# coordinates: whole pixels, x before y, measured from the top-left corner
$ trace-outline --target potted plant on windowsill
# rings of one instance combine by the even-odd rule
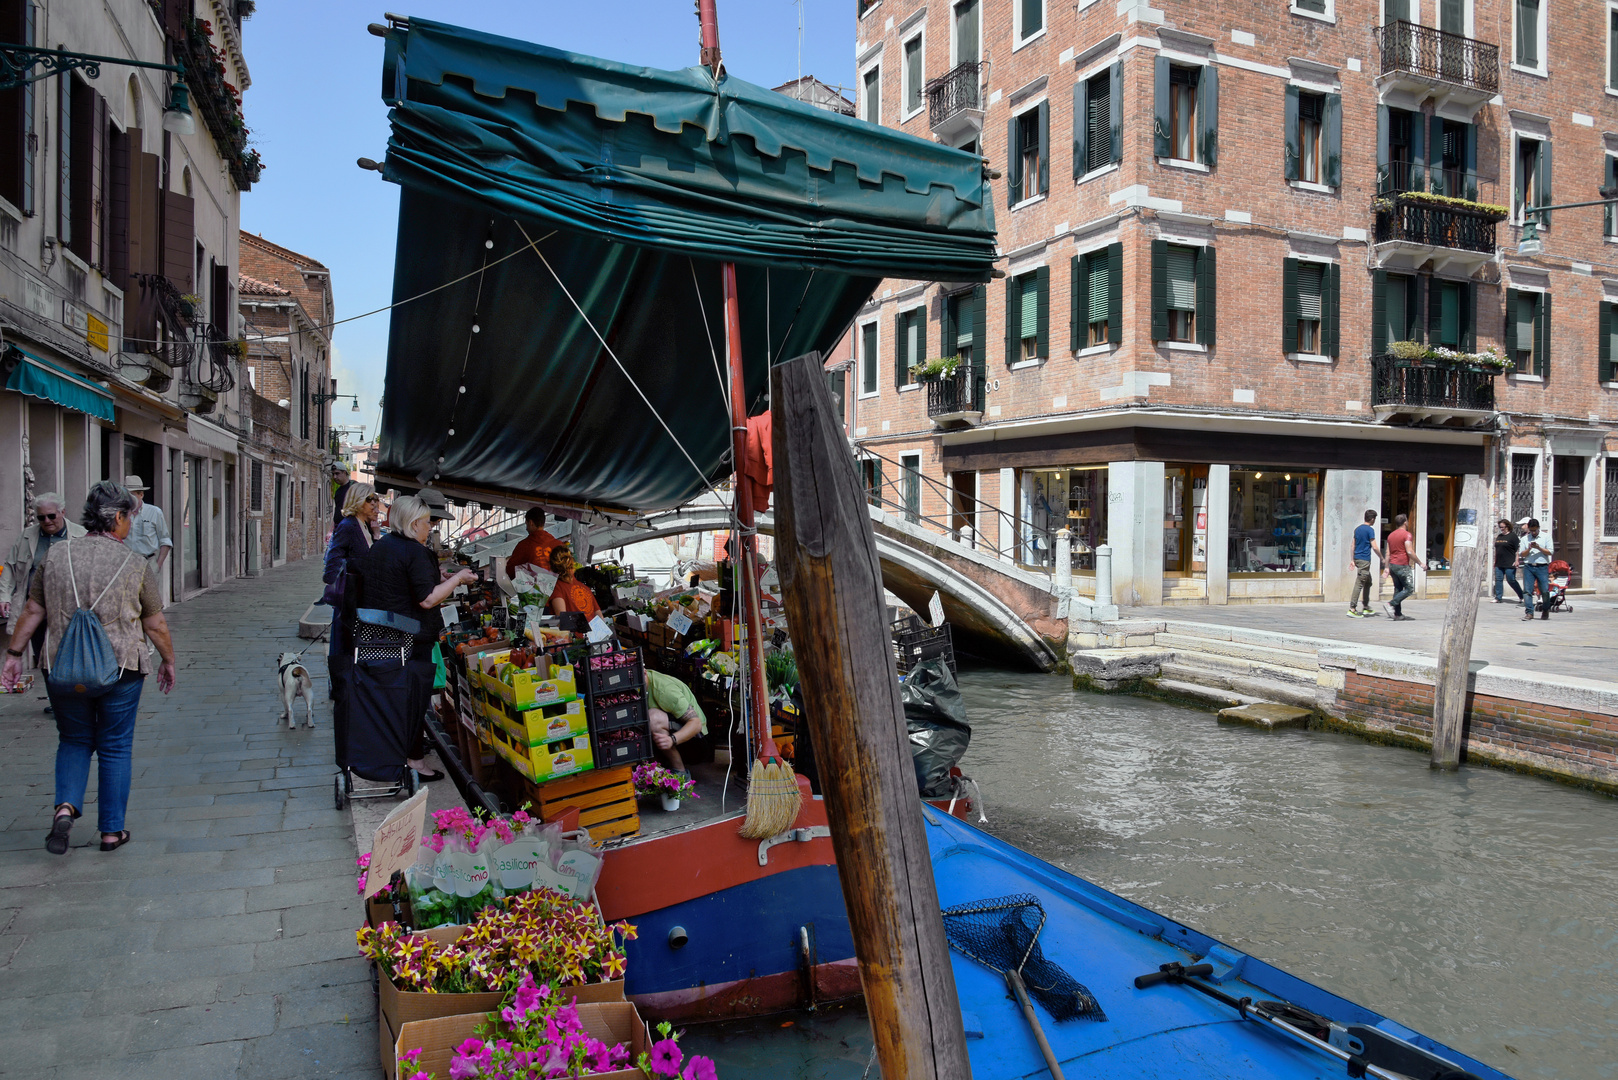
[[[1502,374],[1512,369],[1514,364],[1493,344],[1478,352],[1468,352],[1406,340],[1390,342],[1387,347],[1387,356],[1402,366],[1430,364],[1492,375]]]
[[[1489,218],[1497,222],[1509,218],[1509,209],[1503,206],[1424,191],[1404,191],[1376,196],[1372,204],[1375,211],[1385,213],[1391,211],[1396,204],[1414,204],[1456,210]]]
[[[909,371],[912,382],[926,382],[952,378],[960,368],[961,358],[958,354],[945,357],[936,357],[919,364],[912,364]]]

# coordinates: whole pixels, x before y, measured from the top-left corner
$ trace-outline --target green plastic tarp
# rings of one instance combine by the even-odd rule
[[[6,381],[6,389],[51,402],[86,414],[111,424],[115,423],[114,400],[109,392],[58,366],[18,348],[23,357]]]
[[[382,480],[644,511],[679,505],[730,472],[721,262],[736,263],[749,411],[762,408],[769,364],[811,351],[829,351],[882,278],[977,281],[989,278],[995,253],[992,199],[981,158],[825,111],[702,67],[673,72],[625,65],[418,19],[388,31],[382,84],[393,127],[383,174],[402,188],[379,469]]]

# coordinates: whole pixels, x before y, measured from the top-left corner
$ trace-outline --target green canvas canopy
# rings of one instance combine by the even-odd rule
[[[737,263],[745,376],[751,412],[761,408],[770,364],[813,350],[829,351],[882,278],[986,281],[996,252],[989,182],[979,157],[811,107],[727,75],[635,67],[413,18],[388,30],[382,84],[393,128],[382,173],[402,186],[379,473],[384,481],[637,510],[679,505],[730,472],[721,262]]]

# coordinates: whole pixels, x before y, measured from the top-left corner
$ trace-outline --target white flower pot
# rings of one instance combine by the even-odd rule
[[[681,801],[678,797],[662,794],[660,797],[662,807],[664,811],[669,812],[678,811]]]

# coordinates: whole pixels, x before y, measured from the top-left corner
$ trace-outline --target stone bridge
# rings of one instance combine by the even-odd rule
[[[873,505],[870,510],[885,587],[915,610],[925,612],[936,589],[956,641],[964,651],[1006,663],[1048,670],[1066,659],[1068,604],[1075,619],[1117,618],[1116,608],[1100,609],[1083,597],[1058,598],[1050,576],[1031,572],[903,520]],[[729,514],[724,507],[694,505],[645,518],[629,526],[590,529],[589,543],[594,551],[685,533],[729,530]],[[759,515],[759,531],[773,536],[773,513]]]

